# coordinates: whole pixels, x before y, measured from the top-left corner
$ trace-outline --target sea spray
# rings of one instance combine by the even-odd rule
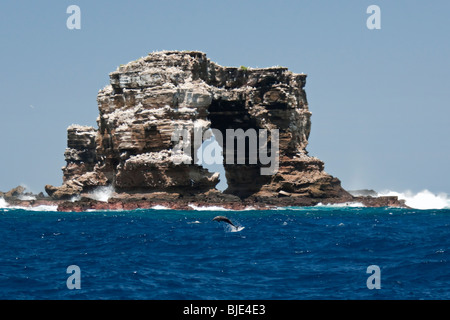
[[[19,200],[24,201],[31,201],[36,200],[36,197],[32,195],[19,195],[18,198]]]
[[[36,212],[57,212],[58,205],[41,205],[40,206],[30,207],[32,206],[27,207],[19,206],[11,206],[7,208],[11,209],[22,210]]]
[[[411,208],[427,210],[425,209],[441,209],[450,208],[450,198],[447,194],[443,193],[435,194],[426,189],[414,194],[412,191],[399,192],[387,190],[379,193],[378,196],[397,196],[401,200],[405,200],[405,204]]]
[[[108,202],[109,198],[112,196],[115,191],[113,186],[105,186],[103,187],[99,187],[90,193],[89,194],[92,199],[103,202]]]
[[[0,198],[0,209],[5,208],[9,207],[8,206],[8,203],[2,198]]]

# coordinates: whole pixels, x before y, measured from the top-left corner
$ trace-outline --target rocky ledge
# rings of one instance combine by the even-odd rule
[[[260,68],[224,67],[209,60],[204,53],[193,51],[165,51],[152,53],[120,67],[110,74],[110,84],[99,91],[97,99],[99,112],[97,120],[98,128],[75,125],[68,127],[68,144],[65,154],[66,164],[63,170],[63,185],[59,187],[48,185],[44,188],[51,198],[60,202],[59,210],[78,211],[90,209],[123,209],[146,208],[156,205],[164,205],[171,208],[189,209],[193,206],[221,206],[237,209],[246,207],[265,208],[276,206],[306,206],[324,203],[360,202],[370,206],[404,206],[403,202],[394,197],[355,197],[342,188],[339,180],[325,172],[323,161],[308,155],[306,149],[311,128],[311,117],[305,91],[306,75],[294,73],[283,67]],[[223,193],[216,189],[219,179],[218,173],[212,173],[193,160],[201,145],[191,135],[182,139],[190,150],[180,149],[174,136],[181,129],[190,134],[197,130],[202,135],[214,128],[225,137],[227,130],[278,130],[278,169],[268,176],[260,173],[265,164],[252,162],[248,153],[241,164],[225,162],[224,167],[228,187]],[[115,190],[108,202],[97,201],[88,197],[96,188],[110,186]],[[233,150],[225,139],[218,142],[223,149],[223,159]],[[267,148],[276,141],[269,137]]]
[[[89,210],[127,210],[161,208],[180,210],[193,210],[197,208],[218,207],[233,210],[266,210],[284,206],[312,206],[320,204],[333,204],[352,205],[356,202],[366,207],[406,207],[403,200],[399,200],[395,197],[383,197],[361,196],[353,197],[346,202],[332,198],[317,199],[305,197],[299,197],[289,198],[281,192],[278,197],[269,199],[265,198],[251,197],[244,199],[214,190],[194,196],[187,196],[175,193],[160,192],[146,193],[111,193],[109,199],[101,199],[92,193],[83,193],[71,201],[53,199],[41,193],[37,194],[26,192],[24,187],[19,186],[7,192],[0,192],[0,204],[10,208],[19,208],[56,207],[58,211],[75,212],[81,212]]]
[[[117,195],[111,198],[107,201],[99,201],[87,196],[75,201],[64,201],[59,203],[58,207],[58,211],[76,212],[82,212],[88,210],[126,210],[162,208],[177,210],[194,210],[199,208],[215,210],[213,208],[219,207],[231,210],[267,210],[285,207],[314,206],[322,204],[327,205],[339,204],[351,206],[357,203],[367,207],[407,207],[403,201],[394,196],[384,197],[370,197],[362,196],[354,197],[345,202],[344,199],[328,198],[318,199],[305,197],[289,198],[280,197],[270,198],[263,198],[253,197],[242,199],[233,195],[225,194],[216,191],[212,191],[195,196],[181,197],[180,195],[171,193],[154,193]]]

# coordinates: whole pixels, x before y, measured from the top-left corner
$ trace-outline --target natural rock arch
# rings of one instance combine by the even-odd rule
[[[172,139],[173,132],[181,127],[191,131],[200,126],[205,130],[212,128],[219,129],[224,135],[226,129],[279,129],[279,171],[269,176],[262,176],[259,169],[261,165],[225,164],[228,186],[227,193],[244,198],[252,197],[258,199],[289,195],[295,198],[329,198],[350,196],[341,186],[340,181],[325,172],[323,162],[308,155],[306,148],[311,128],[310,113],[304,89],[306,74],[296,74],[283,67],[261,68],[247,68],[223,67],[209,60],[204,53],[193,51],[164,51],[151,53],[147,56],[121,66],[110,74],[110,84],[100,91],[97,98],[99,111],[98,128],[71,126],[68,130],[68,148],[65,153],[67,163],[63,170],[63,186],[58,188],[47,186],[46,190],[57,198],[67,198],[99,186],[112,185],[119,191],[130,193],[137,192],[149,193],[164,192],[188,195],[204,194],[214,189],[219,177],[197,164],[173,164],[175,143]],[[191,156],[197,151],[194,147]]]

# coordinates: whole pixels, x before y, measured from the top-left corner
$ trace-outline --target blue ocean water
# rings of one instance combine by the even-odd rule
[[[72,213],[29,211],[18,209],[0,209],[0,299],[296,299],[450,299],[450,209],[422,210],[387,208],[310,207],[262,211],[191,211],[149,210]],[[68,290],[66,283],[69,276],[66,268],[76,264],[80,269],[80,289]],[[366,271],[371,264],[380,267],[380,289],[367,289],[367,279],[372,275]],[[215,215],[225,215],[243,228],[238,233],[229,226],[211,220]]]

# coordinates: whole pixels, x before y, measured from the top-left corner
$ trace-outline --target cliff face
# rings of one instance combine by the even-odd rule
[[[177,150],[173,135],[182,128],[193,137],[196,130],[204,133],[211,128],[217,129],[224,137],[220,142],[226,160],[228,150],[225,139],[227,129],[279,130],[279,169],[272,175],[261,175],[261,168],[266,165],[249,161],[249,155],[245,155],[244,164],[224,164],[228,188],[225,193],[245,198],[267,198],[281,196],[319,198],[351,197],[340,185],[340,181],[324,172],[324,163],[316,158],[308,156],[306,149],[311,128],[310,114],[304,89],[307,75],[291,73],[287,68],[277,67],[258,69],[223,67],[210,61],[203,52],[164,52],[153,53],[121,67],[110,74],[110,84],[98,93],[98,129],[72,125],[68,130],[68,147],[65,154],[67,164],[63,169],[63,187],[46,186],[47,192],[57,198],[67,198],[98,186],[113,185],[117,191],[149,193],[162,192],[190,195],[203,194],[214,189],[218,181],[218,174],[213,174],[194,162],[194,158],[200,145],[191,137],[191,154]],[[188,157],[189,161],[176,161]]]

